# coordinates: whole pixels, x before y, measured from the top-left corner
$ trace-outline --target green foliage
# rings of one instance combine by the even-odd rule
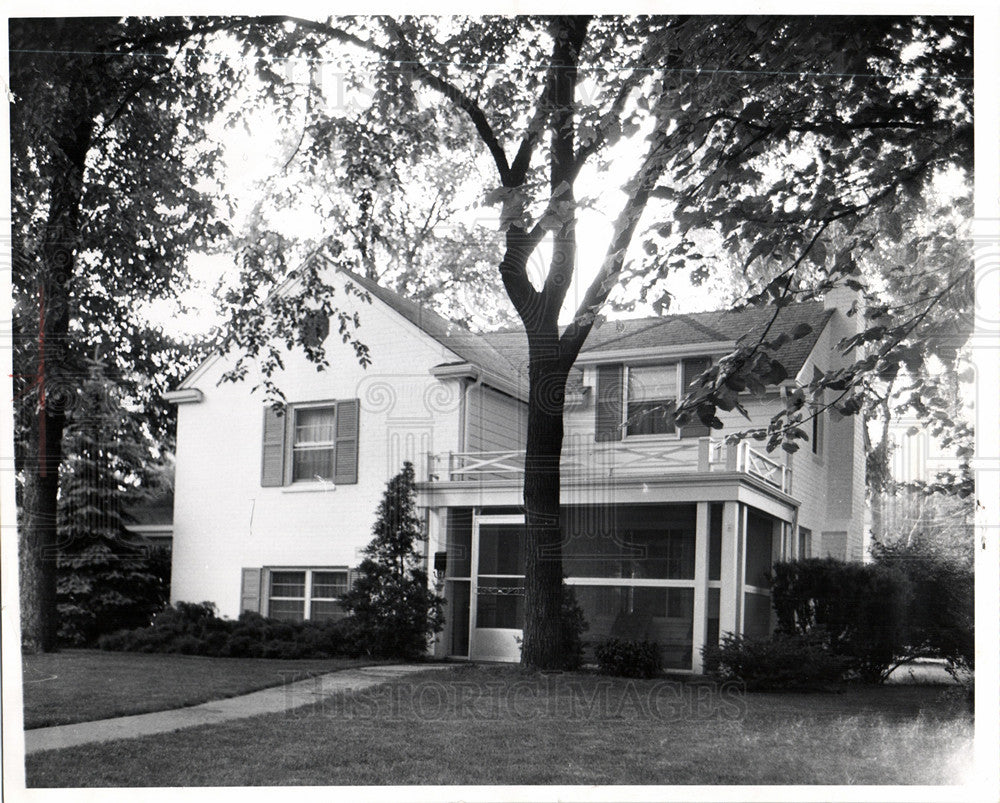
[[[269,619],[252,612],[245,612],[235,621],[217,617],[215,604],[178,602],[158,615],[150,626],[131,630],[123,630],[101,636],[97,645],[102,649],[112,651],[171,653],[225,657],[244,657],[286,659],[325,658],[354,654],[354,650],[343,620],[337,621],[292,623]]]
[[[724,681],[740,681],[750,691],[799,690],[821,690],[840,680],[851,667],[851,660],[830,650],[828,635],[821,629],[814,629],[807,633],[777,633],[768,638],[752,639],[727,634],[723,636],[719,644],[706,646],[703,650],[705,674]]]
[[[612,638],[596,645],[595,650],[599,671],[604,674],[636,678],[654,678],[662,672],[662,665],[659,646],[656,642],[642,641],[634,641]]]
[[[198,49],[214,30],[237,23],[226,19],[111,18],[16,19],[10,25],[11,148],[14,315],[14,362],[17,409],[31,415],[36,410],[40,311],[48,337],[45,360],[46,396],[64,408],[72,407],[76,388],[96,347],[109,359],[108,372],[138,406],[147,425],[166,442],[172,430],[173,409],[159,397],[201,357],[199,349],[173,341],[149,321],[146,302],[174,297],[191,283],[185,264],[191,249],[208,249],[227,233],[215,207],[214,168],[218,146],[205,139],[200,127],[215,113],[231,88],[235,73],[225,61],[214,64],[215,80],[205,81]]]
[[[424,656],[429,638],[443,628],[442,599],[429,585],[422,558],[415,548],[416,544],[425,540],[421,520],[416,516],[413,465],[406,461],[401,472],[388,482],[373,528],[373,539],[364,550],[365,558],[358,569],[357,579],[341,602],[348,612],[352,636],[363,651],[372,656],[412,659]]]
[[[57,574],[57,600],[60,640],[73,645],[92,644],[101,634],[148,624],[169,602],[170,556],[168,550],[151,548],[125,529],[124,501],[135,496],[127,482],[135,482],[152,458],[143,446],[141,434],[129,427],[130,419],[121,417],[115,390],[95,369],[78,391],[79,398],[64,438],[64,450],[68,457],[60,477]]]
[[[906,615],[912,589],[906,576],[895,567],[881,565],[843,562],[830,558],[775,563],[772,572],[772,604],[777,615],[779,632],[786,634],[810,634],[819,630],[826,634],[831,652],[850,661],[852,669],[866,680],[880,682],[885,680],[898,663],[906,648]]]
[[[562,602],[560,622],[562,633],[562,649],[563,669],[570,671],[578,669],[582,666],[584,657],[584,646],[583,635],[589,627],[572,587],[564,583],[562,587]]]
[[[910,542],[874,543],[871,551],[876,565],[899,572],[907,578],[912,590],[906,609],[906,657],[932,656],[945,658],[956,671],[972,670],[974,666],[974,572],[970,561],[961,560],[951,551],[929,538],[918,537]]]

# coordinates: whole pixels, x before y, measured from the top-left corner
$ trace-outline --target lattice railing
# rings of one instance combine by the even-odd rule
[[[567,479],[598,478],[656,475],[661,473],[732,470],[748,473],[786,492],[790,491],[791,469],[744,442],[731,446],[720,440],[703,438],[666,443],[618,442],[565,448],[560,461],[561,474]],[[432,480],[447,481],[471,481],[475,480],[520,481],[524,474],[525,450],[498,450],[473,452],[455,452],[430,456],[429,475]]]

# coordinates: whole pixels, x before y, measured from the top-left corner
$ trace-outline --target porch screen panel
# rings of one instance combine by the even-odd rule
[[[594,661],[593,645],[612,638],[634,641],[654,641],[659,645],[663,667],[677,669],[690,669],[692,653],[694,588],[673,588],[574,585],[573,589],[589,627],[584,637],[587,644],[587,660]]]
[[[447,558],[445,592],[446,606],[445,613],[448,642],[448,654],[457,657],[469,657],[470,602],[471,596],[473,512],[471,508],[452,508],[447,511],[445,526]]]
[[[709,545],[708,578],[713,581],[721,579],[722,531],[723,527],[723,505],[719,503],[711,503],[709,507]]]
[[[446,618],[450,642],[448,651],[450,655],[466,658],[469,654],[469,641],[470,581],[447,580],[446,585]]]
[[[618,510],[610,528],[602,523],[589,531],[578,523],[588,519],[574,509],[564,510],[563,523],[575,522],[571,537],[566,538],[563,547],[564,570],[569,578],[607,578],[693,580],[695,559],[695,509],[693,505],[650,506]]]
[[[448,509],[446,523],[446,545],[447,561],[446,576],[450,578],[468,578],[472,576],[471,561],[472,539],[472,510],[468,508]]]
[[[770,581],[769,577],[772,564],[773,530],[773,524],[771,519],[756,513],[750,512],[747,517],[746,564],[745,582],[749,585],[765,588],[769,587]]]
[[[713,646],[718,644],[720,636],[720,588],[708,588],[706,612],[706,645]]]
[[[744,617],[744,636],[748,638],[765,638],[770,635],[772,614],[770,595],[747,591],[744,595],[745,610]]]

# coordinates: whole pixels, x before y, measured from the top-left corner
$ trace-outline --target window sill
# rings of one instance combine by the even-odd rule
[[[282,487],[281,493],[299,493],[322,492],[331,492],[336,491],[336,485],[331,482],[305,482],[301,483],[296,483],[292,485]]]

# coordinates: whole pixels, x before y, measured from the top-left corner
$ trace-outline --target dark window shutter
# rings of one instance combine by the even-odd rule
[[[284,484],[285,443],[286,415],[281,415],[271,407],[266,407],[264,411],[262,458],[261,479],[261,487],[268,487],[280,486]]]
[[[337,402],[336,419],[334,484],[356,484],[358,469],[359,404],[359,399]]]
[[[623,401],[623,365],[598,365],[597,374],[597,388],[595,410],[595,438],[597,442],[618,441],[622,439]]]
[[[242,568],[240,611],[252,611],[257,613],[261,613],[261,590],[262,570],[259,568]]]
[[[710,367],[711,363],[710,358],[694,358],[682,360],[682,397],[687,394],[690,384],[702,373]],[[711,428],[702,424],[696,417],[680,428],[680,438],[704,437],[710,435]]]

